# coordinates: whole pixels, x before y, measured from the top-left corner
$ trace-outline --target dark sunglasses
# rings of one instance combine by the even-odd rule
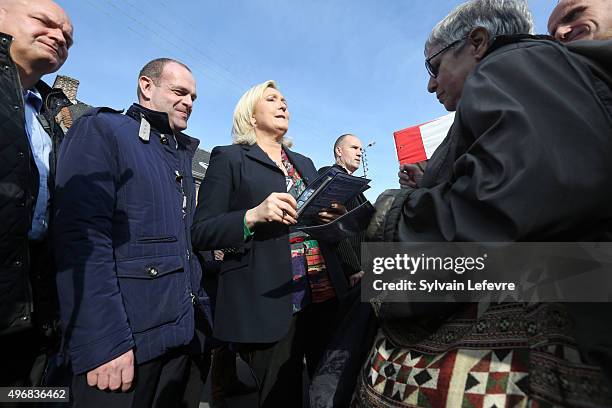
[[[439,67],[432,65],[431,62],[434,58],[448,50],[456,45],[464,39],[464,38],[453,41],[430,56],[425,60],[425,66],[429,74],[433,78],[437,78],[438,72]]]

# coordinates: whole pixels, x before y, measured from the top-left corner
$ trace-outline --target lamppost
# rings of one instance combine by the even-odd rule
[[[367,178],[367,176],[368,166],[366,152],[367,154],[367,149],[372,147],[374,146],[376,142],[372,141],[366,145],[363,149],[362,155],[363,167],[363,176],[361,177]]]

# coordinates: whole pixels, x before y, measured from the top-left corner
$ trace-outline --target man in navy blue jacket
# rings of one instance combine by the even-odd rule
[[[174,406],[180,401],[190,364],[189,354],[194,345],[194,315],[206,309],[207,299],[200,287],[201,270],[197,259],[191,252],[190,230],[195,201],[191,162],[199,141],[184,134],[196,95],[196,84],[190,69],[178,61],[163,58],[151,61],[140,71],[138,83],[139,104],[133,104],[125,114],[108,108],[95,109],[86,114],[71,128],[61,148],[56,181],[56,228],[55,232],[61,317],[66,343],[74,372],[73,391],[75,406],[98,407]]]

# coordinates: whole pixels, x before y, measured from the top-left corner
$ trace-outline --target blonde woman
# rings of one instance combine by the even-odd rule
[[[333,248],[292,228],[297,218],[295,199],[318,175],[311,159],[290,150],[285,138],[290,118],[287,102],[273,81],[267,81],[248,90],[240,99],[235,109],[232,130],[235,144],[213,148],[208,170],[199,192],[199,201],[192,230],[193,245],[199,250],[226,248],[218,286],[215,320],[214,336],[220,340],[232,343],[250,365],[257,380],[260,393],[260,406],[280,407],[301,407],[302,364],[305,356],[309,375],[313,373],[335,325],[335,317],[338,301],[347,292],[347,282]],[[338,207],[319,214],[323,222],[332,219],[342,213]]]

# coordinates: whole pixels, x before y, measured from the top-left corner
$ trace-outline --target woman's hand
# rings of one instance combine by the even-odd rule
[[[325,209],[318,213],[320,220],[324,223],[328,223],[334,220],[347,213],[347,209],[344,205],[337,203],[332,203],[331,208]]]
[[[297,204],[294,198],[289,193],[271,193],[263,202],[256,207],[247,210],[245,218],[247,227],[252,228],[256,224],[260,223],[279,222],[288,225],[297,224]]]

